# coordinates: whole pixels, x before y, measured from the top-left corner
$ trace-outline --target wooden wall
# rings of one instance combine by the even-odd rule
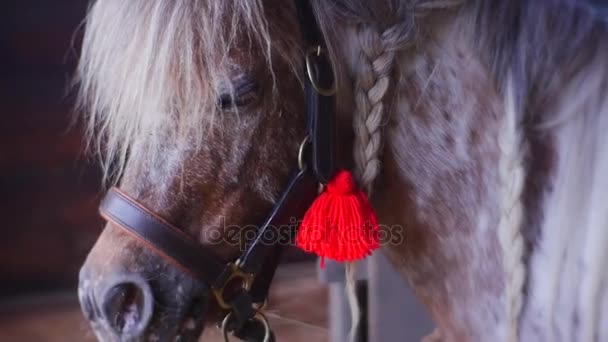
[[[82,134],[78,127],[68,129],[71,117],[72,97],[68,93],[68,85],[75,64],[79,35],[75,33],[85,14],[87,5],[87,0],[2,0],[0,4],[0,218],[0,297],[29,292],[37,292],[61,288],[75,288],[78,269],[103,225],[96,212],[99,195],[100,176],[97,167],[83,156]],[[75,47],[71,49],[73,40]]]

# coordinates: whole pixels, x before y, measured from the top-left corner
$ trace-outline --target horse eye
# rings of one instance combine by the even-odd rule
[[[255,101],[258,97],[259,88],[258,84],[254,81],[246,81],[244,82],[239,82],[236,86],[234,90],[234,94],[224,93],[220,95],[218,100],[218,104],[221,109],[230,109],[236,107],[243,107],[249,105]]]

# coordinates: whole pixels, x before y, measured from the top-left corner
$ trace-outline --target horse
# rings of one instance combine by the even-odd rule
[[[368,194],[383,226],[402,225],[404,237],[399,242],[381,243],[381,249],[427,308],[438,328],[427,341],[608,341],[608,269],[603,265],[608,255],[608,72],[608,46],[605,9],[598,1],[552,0],[545,1],[451,0],[307,0],[321,35],[335,89],[336,159],[353,172],[357,185]],[[223,261],[237,260],[241,248],[224,240],[231,228],[260,223],[280,200],[307,133],[306,56],[310,55],[298,14],[298,1],[270,0],[158,0],[97,0],[91,6],[86,21],[77,82],[91,149],[101,157],[106,182],[120,185],[121,193],[161,226],[172,226]],[[100,340],[196,341],[207,322],[213,322],[218,314],[211,286],[164,257],[160,252],[110,220],[80,270],[79,293],[82,309]]]

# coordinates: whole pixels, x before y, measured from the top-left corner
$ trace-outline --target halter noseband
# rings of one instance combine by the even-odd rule
[[[234,335],[249,341],[270,340],[271,334],[265,317],[259,313],[258,307],[264,303],[283,247],[277,243],[272,244],[262,243],[264,233],[273,227],[282,227],[300,220],[317,195],[319,182],[326,183],[335,172],[335,82],[333,72],[325,47],[325,43],[308,0],[294,0],[304,41],[306,45],[305,54],[306,75],[305,90],[307,125],[307,135],[300,147],[298,166],[285,188],[282,195],[268,215],[252,240],[248,242],[245,252],[235,261],[225,262],[214,253],[122,191],[116,188],[111,189],[101,204],[100,211],[103,217],[122,228],[172,264],[209,285],[218,305],[228,313],[221,325],[225,336],[228,330],[233,331]]]

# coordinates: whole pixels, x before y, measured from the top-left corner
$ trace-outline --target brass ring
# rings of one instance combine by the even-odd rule
[[[264,332],[263,342],[270,342],[270,337],[271,335],[269,322],[263,313],[259,312],[258,311],[252,319],[262,323],[265,331]],[[229,312],[222,321],[221,325],[221,329],[223,337],[225,342],[230,342],[230,338],[229,338],[227,326],[231,316],[233,312]]]
[[[324,96],[331,96],[335,94],[336,90],[335,79],[330,88],[323,88],[318,85],[316,80],[313,76],[313,73],[311,57],[315,54],[319,56],[326,53],[323,48],[319,45],[308,48],[306,54],[306,58],[305,58],[308,77],[314,89],[320,94]]]
[[[223,309],[227,310],[232,309],[232,305],[229,303],[227,303],[224,297],[224,291],[227,284],[236,279],[240,279],[242,283],[242,288],[247,291],[249,291],[252,285],[254,276],[251,274],[244,272],[240,269],[240,260],[235,261],[237,262],[231,264],[232,271],[226,280],[221,288],[212,288],[212,292],[219,306]]]
[[[304,159],[304,155],[305,149],[308,144],[310,140],[310,138],[308,134],[304,139],[300,145],[298,153],[298,165],[300,170],[303,171],[306,167],[306,165]]]

